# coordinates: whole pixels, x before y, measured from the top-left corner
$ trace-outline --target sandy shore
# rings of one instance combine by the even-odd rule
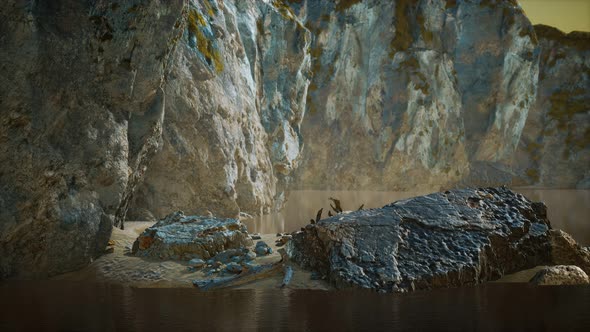
[[[54,277],[55,280],[88,281],[115,283],[134,287],[157,288],[171,288],[194,287],[191,281],[199,279],[209,279],[201,271],[189,272],[187,262],[183,261],[161,260],[133,256],[130,252],[133,243],[140,233],[153,224],[153,222],[126,222],[126,230],[114,229],[111,238],[114,243],[114,251],[100,257],[84,269]],[[328,283],[322,280],[311,280],[311,273],[293,265],[294,271],[293,279],[287,288],[296,289],[310,289],[327,290],[332,289]],[[279,273],[271,277],[251,282],[234,288],[241,289],[278,288],[281,284],[283,275]],[[260,264],[266,264],[280,261],[279,249],[275,244],[276,234],[261,234],[262,240],[274,249],[271,255],[255,259]],[[494,282],[515,283],[528,282],[541,267],[534,268],[508,275]]]
[[[209,279],[201,271],[189,272],[187,262],[183,261],[161,260],[133,256],[130,252],[133,243],[140,233],[155,223],[151,222],[127,222],[125,230],[113,229],[111,239],[114,243],[114,251],[100,257],[84,269],[53,277],[56,280],[85,281],[92,281],[122,284],[134,287],[159,287],[163,288],[172,287],[178,288],[187,287],[194,288],[192,281],[198,279]],[[288,288],[295,289],[312,289],[327,290],[331,287],[327,282],[320,280],[311,280],[311,273],[294,266],[294,274]],[[283,275],[280,273],[275,276],[253,282],[236,287],[236,289],[269,288],[278,288],[282,282]],[[276,234],[261,234],[262,239],[273,249],[273,254],[255,259],[258,264],[266,264],[280,261],[281,257],[275,244]]]

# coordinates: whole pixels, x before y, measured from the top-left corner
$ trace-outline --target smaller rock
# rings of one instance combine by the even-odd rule
[[[560,265],[556,266],[547,267],[537,273],[529,282],[536,285],[585,285],[590,284],[590,280],[587,274],[579,267],[572,265]]]
[[[255,259],[257,257],[255,253],[250,251],[251,252],[249,252],[244,256],[244,260],[246,261],[250,261]]]
[[[187,269],[189,272],[196,272],[196,268],[192,266],[188,266]]]
[[[197,268],[201,268],[205,266],[206,262],[203,260],[199,258],[193,258],[195,259],[191,259],[188,263],[190,267]]]
[[[258,241],[256,244],[255,248],[254,250],[257,256],[257,257],[262,256],[264,256],[272,253],[272,249],[263,241]]]
[[[260,234],[258,233],[253,233],[255,234],[251,234],[251,238],[254,240],[260,240],[261,238]]]
[[[282,233],[278,233],[277,232],[276,237],[280,237],[284,235]]]
[[[229,273],[237,274],[242,272],[242,266],[239,264],[234,262],[230,262],[232,263],[227,264],[224,270],[225,271]]]
[[[107,249],[106,247],[105,254],[109,254],[114,253],[114,247],[108,247]]]
[[[113,246],[117,243],[113,240],[109,240],[108,242],[108,246]]]

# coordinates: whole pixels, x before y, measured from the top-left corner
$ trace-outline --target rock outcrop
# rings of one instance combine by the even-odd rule
[[[207,210],[217,216],[236,217],[242,211],[253,214],[267,213],[281,206],[284,199],[284,191],[293,170],[297,165],[301,149],[300,125],[305,108],[308,79],[310,33],[290,12],[272,2],[250,0],[228,1],[203,0],[190,2],[187,27],[172,61],[170,78],[165,90],[167,99],[163,138],[164,146],[146,173],[146,180],[135,196],[130,218],[145,218],[145,209],[158,219],[179,208],[189,214],[204,214]]]
[[[475,284],[499,278],[503,275],[549,263],[566,264],[564,260],[582,259],[585,254],[573,243],[554,244],[565,238],[559,234],[552,234],[544,203],[533,203],[521,195],[502,187],[472,190],[455,190],[432,194],[396,202],[379,209],[362,210],[346,214],[340,214],[309,225],[301,231],[293,234],[293,238],[286,246],[289,256],[304,267],[326,276],[331,283],[340,288],[354,287],[372,289],[385,292],[403,292],[412,290]]]
[[[421,1],[407,0],[385,1],[297,1],[292,5],[314,36],[311,48],[313,77],[308,92],[308,111],[302,123],[302,133],[305,145],[302,163],[298,170],[297,186],[305,188],[362,189],[398,189],[447,185],[464,181],[471,183],[483,182],[506,183],[504,173],[495,170],[508,167],[519,140],[530,107],[535,101],[539,54],[532,25],[515,1]]]
[[[182,0],[167,1],[137,0],[118,3],[103,1],[58,0],[54,1],[3,1],[0,5],[0,175],[0,277],[42,277],[82,267],[105,250],[113,224],[124,219],[128,203],[134,189],[141,180],[151,158],[161,144],[161,134],[166,98],[162,89],[175,45],[182,35],[184,5]]]
[[[132,253],[139,256],[163,259],[190,260],[196,258],[206,260],[228,249],[235,249],[250,246],[254,243],[247,233],[246,227],[238,219],[222,219],[210,217],[192,216],[185,216],[183,212],[179,211],[168,216],[145,230],[137,239],[133,245]]]
[[[530,111],[515,160],[516,170],[521,179],[518,184],[536,185],[543,187],[581,188],[590,189],[590,115],[590,32],[574,32],[566,34],[554,28],[538,24],[535,29],[541,51],[537,98]]]

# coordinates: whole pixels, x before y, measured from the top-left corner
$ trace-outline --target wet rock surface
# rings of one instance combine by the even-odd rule
[[[547,267],[540,271],[531,279],[530,283],[537,285],[585,285],[590,284],[590,280],[587,274],[583,270],[576,266],[561,265],[555,266]]]
[[[242,248],[252,245],[252,241],[249,236],[244,225],[238,220],[196,216],[186,216],[181,212],[176,212],[161,220],[151,227],[147,228],[135,241],[132,252],[138,256],[166,259],[189,260],[196,258],[207,260],[221,253],[229,262],[232,252],[225,250],[234,249],[241,254]]]
[[[581,248],[567,241],[567,237],[553,235],[544,204],[531,202],[521,195],[503,187],[498,188],[454,190],[403,200],[387,205],[380,209],[363,210],[334,216],[309,225],[295,234],[285,247],[291,259],[321,276],[325,275],[334,286],[341,288],[353,287],[374,289],[385,292],[403,292],[412,290],[475,284],[499,278],[503,275],[559,260],[576,260],[581,263],[585,256]],[[561,245],[552,251],[556,246],[552,243],[562,241]]]

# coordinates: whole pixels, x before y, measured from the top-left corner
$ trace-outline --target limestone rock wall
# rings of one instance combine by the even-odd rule
[[[0,277],[42,277],[82,267],[104,251],[113,223],[123,219],[133,189],[140,181],[151,157],[161,144],[160,137],[166,98],[161,87],[166,75],[170,57],[181,31],[184,3],[180,0],[168,1],[136,0],[118,4],[108,1],[57,0],[53,1],[3,1],[0,5],[0,166]]]
[[[267,213],[281,205],[290,174],[297,165],[301,149],[300,125],[305,108],[308,79],[309,56],[307,50],[311,41],[310,33],[286,8],[274,3],[258,1],[226,1],[204,0],[189,2],[188,23],[173,59],[171,71],[165,91],[167,99],[163,138],[164,146],[147,171],[146,180],[136,194],[129,218],[134,219],[160,218],[175,210],[181,210],[191,214],[202,214],[210,210],[215,216],[236,217],[240,211],[256,214]]]
[[[535,99],[538,69],[538,49],[535,44],[533,28],[516,1],[325,1],[295,1],[293,5],[315,37],[312,46],[312,79],[308,95],[308,111],[302,125],[305,148],[297,179],[298,187],[353,189],[403,189],[421,185],[429,187],[457,183],[467,178],[472,184],[482,177],[474,172],[482,168],[479,164],[509,166],[520,137],[530,107]]]
[[[539,80],[537,98],[530,111],[515,160],[516,169],[522,184],[546,187],[579,188],[590,188],[590,32],[574,32],[566,34],[552,27],[537,25],[535,29],[541,50]]]

